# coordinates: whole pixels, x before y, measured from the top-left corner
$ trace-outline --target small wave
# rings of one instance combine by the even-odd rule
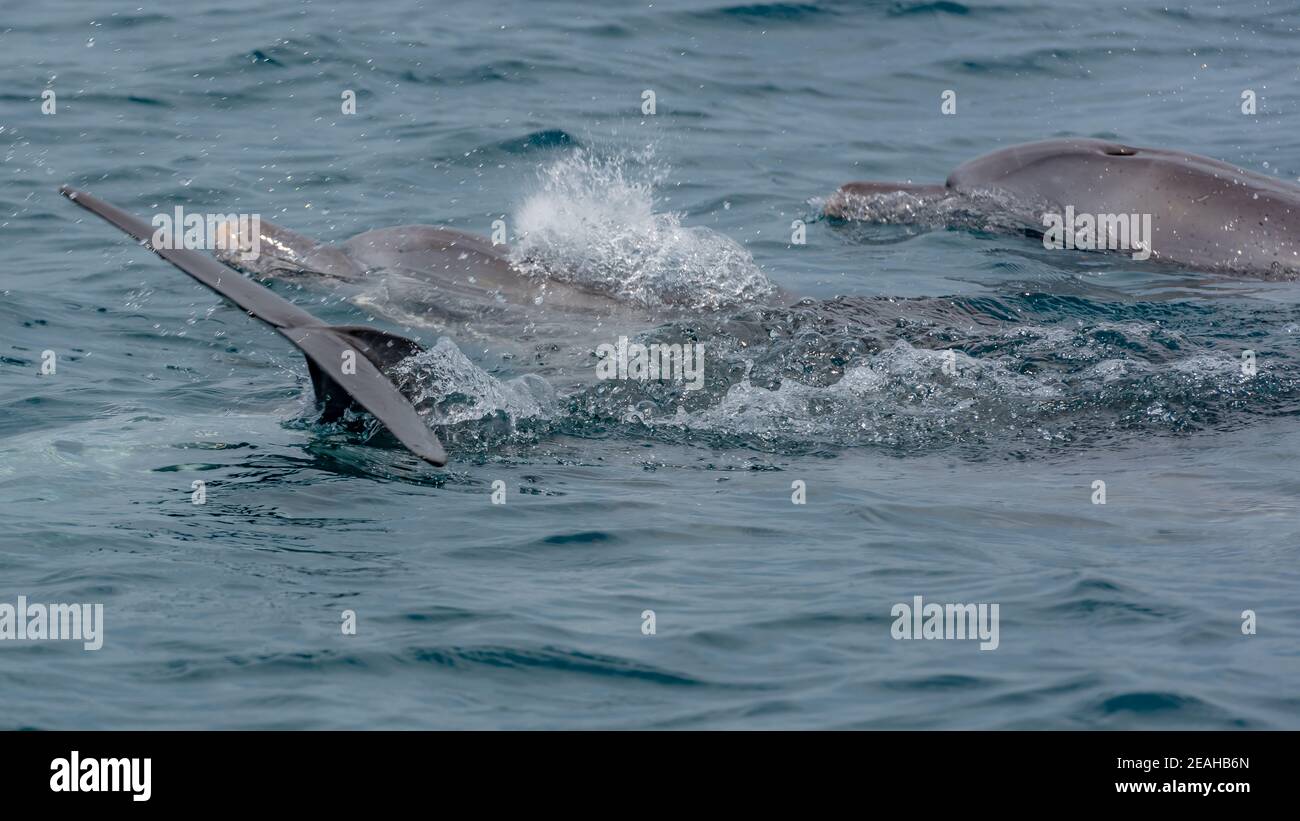
[[[547,129],[530,133],[522,137],[500,142],[495,147],[502,152],[510,154],[522,154],[537,150],[574,147],[580,145],[579,141],[568,132],[558,129]]]
[[[1116,694],[1085,706],[1078,717],[1082,721],[1108,726],[1125,725],[1140,720],[1144,728],[1166,726],[1181,726],[1216,727],[1224,729],[1250,729],[1258,726],[1255,721],[1238,716],[1233,711],[1189,693],[1172,690],[1134,690]]]
[[[548,673],[632,679],[654,684],[676,686],[713,686],[710,682],[622,657],[613,656],[548,645],[537,647],[484,646],[411,647],[402,656],[417,663],[451,667],[472,666],[535,674]]]
[[[698,12],[693,15],[698,19],[742,20],[766,23],[774,21],[788,21],[803,20],[835,13],[827,8],[809,3],[754,3],[722,7]]]
[[[245,54],[245,59],[255,63],[265,64],[282,67],[285,65],[277,59],[261,49],[255,49]]]
[[[971,9],[965,5],[947,0],[938,0],[938,2],[914,2],[910,3],[896,2],[889,10],[889,16],[894,17],[929,14],[948,14],[956,16],[964,16],[970,14]]]
[[[646,163],[639,176],[623,155],[605,159],[581,148],[552,163],[541,172],[540,189],[527,198],[514,217],[519,234],[513,260],[523,270],[650,307],[667,305],[712,310],[756,300],[775,291],[746,249],[728,237],[706,228],[682,226],[682,213],[654,211],[654,185],[664,177],[664,171]]]

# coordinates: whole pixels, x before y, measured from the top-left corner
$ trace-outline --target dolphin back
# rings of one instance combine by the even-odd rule
[[[966,161],[951,173],[943,186],[865,182],[849,182],[829,198],[824,209],[827,216],[881,222],[935,222],[974,213],[982,217],[980,226],[1040,233],[1050,215],[1082,214],[1109,224],[1122,214],[1151,234],[1143,240],[1151,259],[1180,264],[1194,269],[1289,278],[1300,276],[1300,186],[1207,157],[1174,150],[1138,147],[1107,140],[1087,138],[1059,138],[1008,146]]]

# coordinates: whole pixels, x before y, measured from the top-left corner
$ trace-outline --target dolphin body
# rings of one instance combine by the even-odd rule
[[[436,226],[412,225],[370,230],[339,244],[326,243],[263,220],[258,227],[258,254],[247,259],[240,250],[252,246],[251,237],[239,237],[239,222],[224,222],[218,227],[217,258],[195,250],[154,247],[152,225],[116,206],[65,184],[60,193],[144,244],[164,259],[275,330],[304,352],[323,422],[340,421],[358,407],[376,417],[404,447],[437,467],[446,464],[446,453],[393,372],[400,362],[425,350],[417,341],[367,326],[331,326],[240,272],[271,279],[324,281],[337,288],[353,288],[353,301],[374,308],[400,324],[451,331],[461,340],[485,339],[501,356],[538,375],[580,377],[590,374],[590,348],[577,344],[616,327],[621,335],[652,326],[676,314],[674,310],[637,308],[610,296],[523,272],[510,261],[508,247],[468,233]]]
[[[509,259],[509,247],[463,231],[433,225],[406,225],[369,230],[340,243],[326,243],[264,220],[259,225],[261,254],[251,260],[243,260],[236,249],[248,245],[234,222],[222,227],[231,234],[221,239],[217,256],[224,261],[260,277],[289,279],[297,277],[328,278],[357,284],[372,277],[373,272],[414,278],[437,284],[439,290],[438,309],[448,319],[477,319],[485,311],[545,305],[551,308],[589,313],[609,312],[622,303],[610,297],[523,275]]]
[[[890,208],[891,221],[906,222],[908,213],[924,213],[924,206],[940,202],[968,204],[977,210],[991,206],[1014,211],[1020,221],[1042,233],[1046,214],[1063,215],[1068,207],[1088,215],[1151,215],[1150,258],[1196,269],[1293,278],[1300,274],[1300,186],[1256,173],[1217,160],[1180,151],[1135,147],[1099,139],[1069,138],[1025,143],[993,151],[956,167],[943,186],[877,182],[847,182],[824,205],[825,214],[834,218],[875,220],[882,205],[903,199],[910,208]]]
[[[256,277],[326,286],[356,304],[404,326],[450,335],[462,343],[477,343],[511,365],[512,370],[525,370],[552,380],[583,382],[590,378],[589,357],[597,341],[607,341],[612,328],[620,335],[647,329],[681,314],[675,308],[636,306],[608,294],[521,270],[512,259],[510,246],[471,233],[434,225],[404,225],[370,230],[336,243],[322,241],[261,219],[258,257],[246,261],[236,249],[249,245],[248,238],[221,236],[217,258]],[[224,224],[221,231],[238,231],[237,222]]]

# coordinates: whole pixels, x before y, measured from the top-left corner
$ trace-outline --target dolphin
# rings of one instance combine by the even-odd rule
[[[194,250],[156,247],[151,242],[154,232],[152,225],[120,208],[65,184],[59,191],[76,204],[98,216],[144,244],[167,261],[262,322],[267,323],[305,354],[314,390],[324,421],[339,421],[349,409],[358,406],[380,421],[401,444],[420,458],[438,467],[447,463],[446,452],[413,405],[384,371],[423,349],[413,340],[366,326],[337,326],[328,324],[210,256]]]
[[[942,185],[850,181],[828,198],[823,212],[832,218],[880,221],[882,213],[895,223],[949,208],[1012,212],[1013,222],[1036,233],[1047,233],[1042,227],[1065,214],[1150,216],[1149,258],[1202,270],[1295,278],[1300,272],[1300,185],[1255,173],[1211,158],[1174,150],[1138,147],[1100,139],[1063,138],[1019,144],[988,153],[958,166]]]
[[[674,308],[633,305],[612,295],[523,270],[514,260],[509,244],[444,226],[414,224],[373,229],[339,242],[322,241],[265,220],[259,220],[256,258],[248,259],[238,250],[254,244],[237,232],[252,225],[228,221],[219,226],[216,255],[222,262],[257,277],[329,287],[333,292],[396,323],[449,335],[462,342],[479,342],[517,370],[527,370],[546,378],[589,379],[589,351],[615,327],[623,334],[652,327],[682,314]]]
[[[477,319],[484,311],[501,310],[506,306],[529,308],[545,303],[549,308],[595,313],[612,310],[621,303],[611,297],[524,275],[510,259],[510,247],[470,233],[435,225],[405,225],[368,230],[341,243],[324,242],[262,219],[258,226],[260,254],[245,260],[239,249],[248,247],[252,238],[239,236],[240,225],[233,221],[220,225],[217,255],[224,262],[261,277],[290,280],[297,277],[328,278],[344,283],[360,283],[377,273],[405,275],[437,284],[440,296],[437,310],[455,320]]]
[[[342,421],[356,408],[371,413],[409,451],[436,466],[446,465],[447,454],[405,391],[418,388],[392,376],[397,364],[426,350],[412,339],[367,326],[329,325],[240,272],[267,279],[315,281],[353,290],[352,300],[402,324],[453,331],[459,339],[485,339],[517,368],[552,377],[564,375],[588,381],[594,376],[586,364],[591,348],[580,345],[608,323],[623,333],[654,326],[677,312],[629,305],[615,297],[521,271],[511,260],[509,247],[472,234],[440,226],[408,225],[369,230],[339,244],[323,242],[262,219],[255,223],[224,219],[217,227],[217,257],[193,250],[154,247],[154,228],[142,219],[88,193],[65,185],[59,193],[141,242],[171,264],[273,328],[305,354],[322,422]],[[257,226],[258,238],[238,235]],[[243,251],[257,247],[255,256]]]

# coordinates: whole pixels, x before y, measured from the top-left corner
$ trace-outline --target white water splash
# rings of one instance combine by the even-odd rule
[[[554,409],[555,395],[549,383],[537,376],[527,375],[504,381],[497,379],[470,361],[450,339],[443,337],[431,348],[400,362],[392,374],[418,409],[430,409],[429,422],[436,425],[451,425],[482,420],[491,417],[504,417],[512,426],[525,419],[547,418]]]
[[[514,262],[525,271],[605,293],[646,306],[671,305],[710,310],[751,301],[771,294],[775,290],[744,247],[723,235],[703,227],[683,227],[681,214],[654,212],[654,186],[663,173],[631,170],[623,156],[605,159],[579,149],[542,170],[540,188],[526,199],[513,218],[520,236],[514,250]]]
[[[765,435],[780,434],[828,440],[871,438],[873,434],[888,435],[887,426],[901,426],[907,419],[928,419],[940,425],[971,416],[982,396],[999,398],[983,411],[997,414],[1005,406],[1049,401],[1063,397],[1061,385],[1053,380],[1040,380],[1017,373],[1005,363],[977,360],[959,352],[953,352],[954,375],[944,375],[945,352],[915,348],[902,340],[846,371],[840,380],[828,386],[814,386],[787,379],[776,389],[763,388],[745,380],[732,385],[717,404],[694,416],[663,421],[693,429]]]
[[[1041,230],[1041,214],[1051,209],[1050,203],[1025,201],[1001,190],[974,190],[960,193],[953,191],[920,194],[906,191],[878,191],[864,194],[839,192],[831,197],[839,219],[876,225],[909,226],[920,228],[962,228],[978,231],[1018,233],[1025,230]],[[823,210],[825,203],[814,199],[809,202],[818,210]]]

